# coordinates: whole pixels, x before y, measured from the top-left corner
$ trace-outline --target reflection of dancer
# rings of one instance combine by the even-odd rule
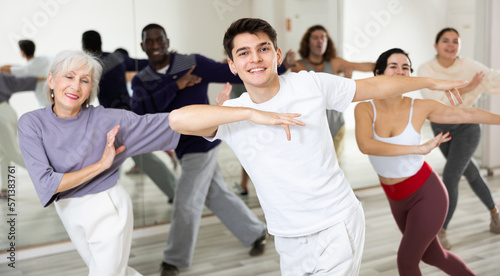
[[[37,84],[37,77],[18,77],[1,73],[0,74],[0,170],[1,168],[0,175],[1,176],[0,183],[0,198],[5,198],[8,196],[7,191],[7,177],[4,175],[7,171],[8,166],[13,162],[24,167],[25,166],[19,147],[18,140],[17,123],[18,121],[16,112],[9,103],[9,99],[14,92],[30,90],[34,90]]]
[[[99,83],[99,93],[98,95],[99,103],[106,108],[113,108],[131,110],[130,103],[130,98],[127,85],[126,72],[132,72],[141,70],[149,64],[148,60],[144,59],[134,59],[128,56],[124,50],[119,50],[112,53],[102,51],[102,43],[100,34],[92,29],[82,34],[82,46],[83,50],[92,54],[99,58],[103,66],[103,72],[102,77]],[[153,153],[149,152],[141,155],[131,156],[138,169],[146,173],[147,175],[168,198],[169,203],[173,202],[175,185],[177,180],[176,177],[160,158]]]
[[[29,173],[44,208],[54,202],[57,212],[78,252],[89,268],[89,275],[141,275],[127,265],[132,241],[133,221],[132,205],[129,195],[121,185],[117,183],[119,166],[129,157],[147,152],[172,149],[177,145],[180,135],[169,128],[167,113],[143,116],[139,116],[129,111],[88,105],[96,97],[99,80],[102,70],[100,63],[91,56],[82,52],[62,52],[57,56],[48,76],[46,91],[52,100],[53,106],[23,114],[19,121],[19,138],[21,150]]]
[[[268,224],[269,232],[275,236],[276,251],[280,254],[281,271],[283,275],[325,274],[334,275],[357,275],[360,266],[364,240],[364,218],[362,208],[337,162],[327,125],[325,109],[344,111],[352,101],[360,101],[375,97],[383,98],[426,87],[434,89],[450,89],[464,83],[417,78],[376,77],[356,81],[323,73],[308,72],[292,73],[282,76],[277,76],[276,65],[281,63],[283,56],[276,43],[277,39],[275,30],[266,22],[260,19],[244,18],[233,23],[226,32],[223,43],[227,54],[230,69],[242,79],[248,92],[236,99],[226,101],[224,106],[204,105],[191,105],[172,111],[170,119],[171,126],[177,131],[186,134],[224,139],[233,150],[253,181]],[[300,117],[303,122],[294,118]]]
[[[449,249],[451,245],[446,236],[446,230],[455,210],[458,199],[458,187],[461,176],[464,176],[475,193],[491,213],[490,232],[500,233],[500,214],[490,191],[488,184],[482,175],[473,155],[480,141],[481,129],[479,124],[450,124],[430,123],[435,134],[448,131],[453,138],[449,143],[441,144],[440,149],[447,160],[443,172],[443,179],[449,195],[449,207],[447,216],[440,234],[440,240],[444,247]],[[447,79],[461,79],[470,80],[469,84],[459,90],[465,102],[458,107],[470,107],[474,105],[482,93],[500,94],[500,71],[491,69],[475,61],[458,56],[461,42],[458,32],[452,28],[445,28],[438,33],[435,41],[436,57],[419,68],[419,75]],[[447,97],[442,97],[426,90],[422,90],[424,97],[444,101]]]
[[[333,41],[324,27],[320,25],[314,25],[309,28],[303,36],[300,45],[299,53],[302,59],[295,62],[296,65],[290,69],[294,72],[298,72],[304,70],[309,71],[322,72],[339,75],[342,74],[344,77],[351,78],[353,71],[360,71],[369,72],[373,71],[374,63],[369,62],[363,63],[358,63],[350,62],[337,56],[337,51]],[[340,161],[344,147],[345,127],[345,123],[343,113],[335,110],[326,110],[330,130],[333,140],[337,159]]]
[[[21,66],[3,65],[5,66],[0,67],[0,72],[8,74],[12,74],[18,76],[34,76],[42,78],[46,78],[50,65],[50,58],[43,56],[35,56],[36,47],[34,42],[30,40],[19,40],[18,43],[21,53],[22,57],[26,59],[27,63],[25,65]],[[45,107],[50,104],[43,90],[44,85],[44,81],[42,81],[37,84],[35,89],[30,90],[34,90],[36,98],[40,106]]]
[[[447,195],[444,185],[435,171],[425,162],[423,156],[442,143],[452,139],[447,134],[439,134],[428,142],[421,144],[421,129],[426,119],[436,122],[462,122],[491,123],[500,124],[500,116],[476,109],[463,109],[450,107],[433,100],[416,100],[399,95],[392,97],[358,104],[355,109],[356,127],[356,140],[361,151],[369,156],[371,163],[378,175],[388,199],[392,213],[403,236],[399,247],[397,260],[399,275],[421,275],[419,264],[420,260],[437,267],[451,275],[475,275],[459,257],[443,249],[437,238],[437,234],[443,223],[447,210]],[[375,75],[400,76],[409,76],[412,69],[410,60],[406,53],[400,49],[395,48],[382,53],[377,61],[374,71]]]

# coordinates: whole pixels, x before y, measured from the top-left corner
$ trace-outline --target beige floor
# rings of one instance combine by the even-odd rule
[[[279,276],[279,259],[271,236],[265,255],[258,257],[248,257],[248,248],[244,248],[214,216],[207,216],[202,220],[192,267],[181,270],[181,275],[188,276],[249,276]],[[487,276],[500,275],[500,235],[488,231],[489,215],[467,184],[463,180],[460,185],[460,194],[458,208],[448,230],[449,238],[453,246],[452,251],[463,259],[478,275]],[[362,202],[366,219],[366,239],[360,276],[397,276],[396,253],[401,235],[396,227],[383,192],[380,187],[358,190],[356,193]],[[42,247],[36,247],[26,250],[18,250],[16,268],[7,267],[6,254],[0,254],[0,275],[5,276],[23,275],[46,276],[87,275],[87,269],[83,262],[75,251],[71,249],[71,243],[64,242]],[[169,228],[168,223],[157,226],[142,228],[135,231],[129,264],[144,275],[159,275],[159,265]],[[494,198],[498,201],[500,197],[500,174],[488,178]],[[438,276],[445,274],[434,267],[421,263],[422,275]],[[262,212],[259,207],[252,210],[262,219]]]

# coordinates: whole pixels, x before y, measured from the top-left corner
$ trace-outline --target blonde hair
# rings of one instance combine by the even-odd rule
[[[82,51],[63,51],[56,56],[53,63],[50,68],[49,72],[54,76],[59,74],[64,75],[73,70],[84,68],[86,73],[92,72],[91,85],[91,92],[89,98],[81,105],[84,107],[88,106],[97,96],[99,89],[99,83],[102,73],[102,66],[100,61],[95,57]],[[52,91],[46,82],[44,87],[44,91],[50,103],[54,104],[54,100],[52,97]]]

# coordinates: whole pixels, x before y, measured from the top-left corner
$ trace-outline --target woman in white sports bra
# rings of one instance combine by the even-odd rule
[[[421,143],[421,129],[426,119],[436,123],[469,123],[500,124],[500,116],[477,108],[458,108],[446,105],[434,100],[423,100],[400,96],[360,103],[355,107],[356,137],[360,151],[369,157],[388,199],[392,213],[403,236],[398,251],[397,262],[400,275],[421,275],[419,264],[420,260],[437,267],[451,275],[476,275],[457,255],[444,249],[439,242],[437,235],[443,224],[447,213],[448,199],[446,188],[436,172],[425,162],[423,156],[441,144],[451,139],[448,133],[441,133],[425,143]],[[410,58],[403,50],[395,48],[382,53],[375,64],[374,75],[409,76],[412,71]]]

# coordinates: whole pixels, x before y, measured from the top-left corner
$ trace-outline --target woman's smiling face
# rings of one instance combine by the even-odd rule
[[[48,80],[48,85],[53,90],[54,100],[54,111],[57,116],[62,117],[72,117],[78,114],[82,106],[89,97],[91,93],[92,85],[92,71],[86,70],[86,68],[81,68],[77,69],[73,69],[66,73],[57,73],[55,76],[49,73]]]
[[[458,54],[460,49],[460,45],[461,41],[459,36],[456,32],[452,31],[448,31],[444,33],[443,33],[441,37],[439,39],[437,44],[435,44],[435,48],[439,57],[449,59],[454,59]]]

